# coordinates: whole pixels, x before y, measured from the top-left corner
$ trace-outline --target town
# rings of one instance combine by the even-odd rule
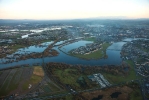
[[[149,75],[149,67],[148,69],[149,63],[149,58],[148,60],[149,54],[149,40],[140,39],[138,40],[134,40],[130,42],[129,42],[123,46],[123,48],[121,52],[122,56],[123,59],[130,60],[134,63],[134,69],[136,70],[136,74],[139,78],[139,76],[144,77],[144,80],[142,82],[142,87],[144,88],[141,90],[145,92],[143,92],[145,96],[147,94],[149,93],[148,87],[149,89],[149,83],[148,79]]]
[[[103,44],[99,44],[95,43],[93,44],[86,44],[86,47],[82,46],[76,49],[72,50],[72,53],[77,54],[85,54],[83,55],[90,54],[92,52],[94,52],[101,48],[101,45]]]
[[[110,98],[109,100],[115,99],[122,100],[123,97],[126,100],[148,100],[149,90],[149,66],[149,27],[148,20],[90,20],[86,21],[82,20],[76,21],[32,21],[27,20],[19,23],[15,21],[15,23],[10,20],[8,24],[0,20],[0,67],[0,99],[34,99],[39,100],[43,99],[56,100],[62,99],[71,100],[88,100],[105,99]]]

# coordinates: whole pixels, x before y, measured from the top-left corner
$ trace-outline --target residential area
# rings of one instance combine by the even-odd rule
[[[80,21],[50,21],[25,22],[6,24],[0,23],[0,70],[0,80],[2,80],[0,88],[4,88],[5,92],[0,98],[15,97],[13,98],[20,99],[24,98],[27,99],[45,99],[54,100],[52,99],[61,100],[73,100],[73,98],[80,100],[86,100],[86,98],[90,100],[102,99],[109,100],[115,99],[122,100],[121,98],[124,98],[124,100],[134,100],[134,98],[142,98],[142,94],[144,98],[148,98],[149,90],[148,92],[149,84],[149,79],[148,81],[149,73],[149,50],[149,40],[146,38],[149,38],[149,29],[148,24],[144,21],[139,22],[139,21],[110,20],[106,20],[88,21],[78,20]],[[17,93],[17,90],[13,92],[13,90],[19,88],[13,79],[14,78],[19,77],[18,73],[22,78],[26,74],[35,76],[31,77],[26,76],[29,83],[26,83],[25,86],[28,91],[24,92]],[[34,75],[33,67],[31,66],[40,66],[44,73],[41,78],[37,71],[37,75]],[[21,86],[22,79],[20,77],[17,83]],[[35,84],[29,82],[29,81],[33,82],[34,78],[39,81]],[[11,89],[15,83],[15,89]],[[10,92],[6,90],[10,87]],[[22,76],[19,72],[23,72]],[[31,74],[26,73],[27,71]],[[127,41],[129,39],[132,41]],[[12,82],[13,84],[8,84]]]
[[[139,40],[134,40],[130,42],[129,42],[123,46],[121,53],[123,60],[129,60],[133,61],[135,72],[136,70],[136,76],[138,77],[140,77],[145,78],[141,81],[142,91],[144,95],[144,97],[147,97],[148,98],[149,93],[148,89],[149,85],[148,77],[149,79],[149,40],[147,39],[137,39]]]
[[[79,48],[73,49],[71,51],[72,54],[79,54],[84,55],[89,54],[98,50],[101,49],[102,43],[94,43],[90,44],[86,44],[86,46],[80,46]]]

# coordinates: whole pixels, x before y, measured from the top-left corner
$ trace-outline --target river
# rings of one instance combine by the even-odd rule
[[[114,43],[110,46],[107,48],[106,53],[108,56],[109,57],[105,59],[101,59],[93,60],[94,59],[88,60],[82,59],[67,55],[58,49],[58,47],[54,47],[54,49],[56,49],[59,53],[59,55],[58,56],[50,57],[41,58],[33,59],[22,60],[17,62],[15,62],[4,64],[1,63],[0,65],[0,69],[7,68],[13,66],[21,65],[25,64],[29,64],[31,65],[35,63],[39,63],[42,64],[44,59],[44,63],[53,62],[60,62],[69,64],[73,64],[90,65],[117,65],[121,64],[122,60],[120,56],[121,56],[120,53],[122,46],[127,42],[118,42]],[[63,47],[61,47],[67,49],[65,50],[70,50],[70,48],[71,46],[71,49],[76,48],[79,46],[84,46],[85,44],[92,43],[91,41],[85,41],[81,40],[81,41],[76,42]],[[37,46],[31,46],[29,47],[24,49],[24,48],[19,50],[19,51],[21,50],[25,50],[26,53],[26,50],[29,52],[38,50],[38,52],[44,51],[45,47],[40,48]],[[46,44],[48,43],[43,43]],[[50,43],[52,43],[51,41]],[[2,60],[1,58],[0,60]]]

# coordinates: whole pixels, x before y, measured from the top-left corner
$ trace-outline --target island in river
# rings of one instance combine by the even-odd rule
[[[78,48],[74,49],[69,52],[70,55],[73,56],[80,58],[87,59],[94,59],[107,58],[108,57],[106,53],[106,49],[110,46],[110,43],[91,43],[93,44],[89,44],[84,47],[85,46],[81,46]]]

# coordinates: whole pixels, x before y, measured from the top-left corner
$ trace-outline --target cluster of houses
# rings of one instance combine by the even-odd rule
[[[8,46],[0,46],[0,52],[1,56],[0,57],[4,57],[1,55],[5,55],[11,53],[13,51],[10,49],[8,49]]]
[[[92,81],[98,82],[96,83],[99,84],[101,87],[102,88],[109,86],[111,86],[111,84],[106,80],[102,74],[98,73],[97,74],[89,75],[88,78]]]
[[[137,40],[129,42],[123,46],[122,51],[123,52],[122,55],[123,60],[125,58],[127,60],[132,60],[134,62],[135,66],[134,66],[136,71],[138,74],[139,75],[143,77],[144,77],[144,81],[143,83],[144,87],[145,87],[147,88],[142,88],[142,91],[146,93],[143,93],[149,95],[149,90],[148,92],[149,86],[149,80],[145,81],[145,79],[148,79],[149,75],[149,40],[141,39],[142,40]]]
[[[93,43],[89,44],[86,44],[86,46],[81,46],[78,48],[71,50],[71,53],[74,54],[79,54],[84,55],[89,54],[98,50],[102,48],[102,43],[98,44],[100,43]]]
[[[149,77],[149,68],[146,64],[145,66],[137,66],[137,70],[138,74],[139,74],[144,77]]]
[[[145,40],[143,39],[141,40],[137,40],[130,42],[129,42],[123,46],[122,51],[123,53],[122,58],[128,60],[132,60],[134,62],[137,69],[137,71],[140,75],[145,77],[149,76],[149,67],[148,69],[149,63],[149,57],[148,59],[149,55],[149,50],[148,52],[149,48],[149,40]]]
[[[14,41],[10,39],[0,39],[0,55],[1,53],[0,58],[2,58],[6,56],[4,55],[11,54],[13,50],[13,49],[10,48],[10,47],[15,45]]]

